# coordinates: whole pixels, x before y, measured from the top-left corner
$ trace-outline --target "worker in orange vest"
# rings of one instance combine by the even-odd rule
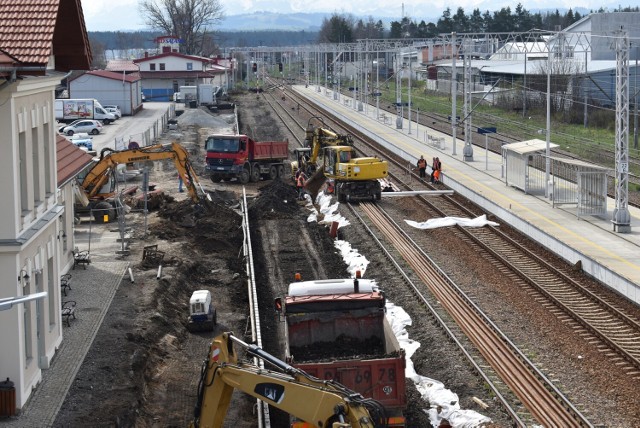
[[[423,156],[421,156],[417,163],[417,166],[419,170],[419,174],[421,179],[424,179],[426,176],[426,171],[427,163]]]
[[[304,200],[304,195],[305,191],[304,189],[304,185],[307,179],[306,174],[300,169],[298,169],[297,174],[296,181],[296,185],[298,192],[298,199],[300,200]]]

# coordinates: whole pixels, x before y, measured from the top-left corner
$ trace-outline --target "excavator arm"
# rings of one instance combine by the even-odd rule
[[[179,174],[188,190],[190,196],[194,202],[198,203],[200,199],[198,188],[201,194],[205,194],[192,167],[185,149],[179,144],[175,142],[168,144],[159,144],[133,149],[118,151],[106,148],[101,151],[100,159],[89,172],[84,179],[81,186],[89,199],[107,198],[113,195],[113,189],[106,193],[100,193],[101,189],[115,173],[117,166],[121,164],[172,159]]]
[[[228,332],[216,337],[212,343],[206,360],[203,364],[203,369],[198,392],[198,403],[195,410],[195,418],[190,425],[191,428],[222,428],[234,388],[238,389],[290,414],[316,427],[372,428],[381,426],[379,421],[384,421],[384,411],[379,404],[356,393],[333,381],[323,381],[307,374],[270,355],[259,348],[245,343]],[[248,353],[276,366],[280,371],[267,370],[253,365],[239,363],[233,347],[233,341],[246,348]],[[368,408],[374,409],[381,414],[375,421]]]

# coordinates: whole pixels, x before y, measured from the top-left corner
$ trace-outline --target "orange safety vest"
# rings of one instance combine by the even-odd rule
[[[304,187],[305,177],[304,173],[300,173],[297,180],[297,187]]]
[[[418,167],[421,168],[426,168],[427,162],[426,164],[426,160],[421,158],[422,159],[419,159],[418,163]]]

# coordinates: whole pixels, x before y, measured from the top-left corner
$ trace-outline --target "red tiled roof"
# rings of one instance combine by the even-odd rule
[[[223,73],[223,71],[207,71],[209,72],[201,71],[141,71],[140,76],[144,79],[151,79],[155,78],[160,79],[168,79],[191,78],[212,78],[219,74]]]
[[[135,65],[132,60],[119,59],[107,60],[106,70],[116,72],[120,71],[131,72],[135,72],[139,71],[139,67],[136,63]]]
[[[134,59],[133,62],[137,64],[138,63],[145,62],[150,60],[154,60],[171,56],[194,60],[206,63],[212,62],[210,58],[183,54],[176,52],[166,52],[157,55]]]
[[[1,0],[0,5],[0,49],[19,60],[23,65],[32,66],[46,66],[52,54],[56,56],[56,69],[63,71],[74,69],[88,69],[91,59],[91,53],[84,21],[80,0],[23,0],[11,1]]]
[[[74,177],[92,162],[93,157],[83,150],[77,147],[61,135],[57,135],[56,138],[57,164],[57,184],[59,187]]]
[[[97,76],[110,79],[121,81],[125,81],[131,83],[141,80],[139,73],[127,74],[119,73],[111,71],[101,70],[93,70],[77,76],[72,80],[74,80],[82,76],[89,75]]]

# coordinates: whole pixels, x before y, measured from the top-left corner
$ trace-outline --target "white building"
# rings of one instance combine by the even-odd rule
[[[0,41],[0,142],[3,152],[0,162],[0,181],[4,198],[0,208],[0,272],[3,280],[0,284],[0,298],[18,297],[47,291],[47,298],[18,304],[0,312],[0,379],[10,378],[15,384],[17,408],[21,408],[42,377],[42,371],[48,367],[63,338],[61,317],[60,274],[71,265],[72,257],[70,249],[73,244],[73,201],[71,187],[74,181],[67,178],[58,186],[58,150],[65,152],[64,143],[58,146],[54,110],[54,90],[70,69],[88,69],[91,56],[80,0],[35,0],[28,2],[0,2],[0,26],[4,36]],[[71,146],[64,170],[78,172],[84,165],[83,157]]]
[[[86,98],[93,99],[97,99],[101,105],[118,105],[123,115],[132,115],[142,109],[142,90],[141,79],[139,73],[132,73],[128,74],[102,70],[94,70],[77,76],[68,82],[69,92],[69,98],[82,99]]]
[[[168,51],[157,55],[151,56],[146,55],[142,58],[132,61],[139,65],[140,75],[142,79],[143,92],[147,101],[172,101],[174,92],[179,92],[180,86],[196,86],[200,84],[211,84],[215,86],[226,87],[227,68],[217,64],[215,59],[183,54],[176,52]]]

